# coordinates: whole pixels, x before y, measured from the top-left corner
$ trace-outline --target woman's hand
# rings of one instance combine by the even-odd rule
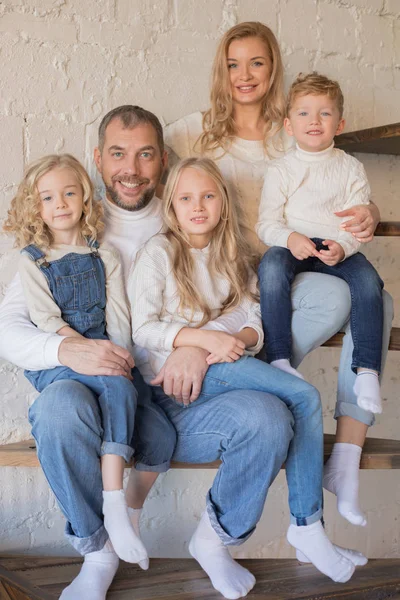
[[[359,242],[364,243],[370,242],[373,238],[375,230],[380,220],[380,213],[378,208],[373,202],[368,205],[360,205],[335,213],[339,217],[352,217],[341,224],[341,229],[352,234]]]

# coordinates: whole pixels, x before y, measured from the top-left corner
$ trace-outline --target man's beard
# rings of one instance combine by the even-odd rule
[[[123,209],[131,212],[135,212],[140,210],[144,208],[149,204],[155,193],[155,187],[147,188],[142,195],[135,204],[129,204],[125,203],[113,186],[105,186],[108,197],[112,203]]]

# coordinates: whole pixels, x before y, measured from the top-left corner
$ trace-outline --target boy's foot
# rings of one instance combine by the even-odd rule
[[[103,491],[103,504],[104,524],[116,553],[119,557],[127,562],[133,563],[137,563],[148,558],[147,552],[142,542],[135,532],[130,520],[123,490],[116,490],[114,491]]]
[[[140,532],[140,518],[142,509],[134,509],[128,506],[128,512],[131,523],[138,538],[141,539]],[[144,570],[148,570],[149,566],[149,558],[141,560],[137,564]]]
[[[366,519],[359,506],[358,494],[359,488],[359,467],[362,449],[361,447],[354,444],[344,443],[335,443],[333,447],[331,455],[324,467],[323,487],[337,496],[337,504],[339,513],[351,523],[360,526],[365,526],[367,523]]]
[[[190,553],[197,561],[209,577],[214,588],[222,594],[227,599],[237,599],[246,596],[250,590],[254,587],[256,581],[253,575],[246,569],[235,562],[215,531],[212,527],[206,510],[205,511],[194,534],[191,539],[189,545],[189,549]]]
[[[353,391],[357,397],[357,405],[365,410],[378,414],[382,413],[382,402],[378,374],[374,371],[366,370],[358,371],[355,383],[353,387]]]
[[[66,589],[61,593],[60,600],[75,600],[79,599],[90,600],[106,600],[107,591],[115,575],[118,568],[119,560],[112,547],[111,543],[107,541],[103,549],[99,551],[89,553],[85,555],[84,562],[78,575]]]
[[[301,373],[291,366],[289,359],[279,359],[271,362],[271,366],[272,366],[290,374],[304,380],[304,378],[301,374]]]
[[[310,525],[304,526],[290,525],[287,534],[287,540],[292,546],[301,551],[316,568],[336,582],[345,583],[350,579],[355,569],[354,564],[335,549],[333,545],[328,538],[320,521],[318,521]]]
[[[333,545],[334,549],[338,552],[343,556],[348,559],[356,566],[363,566],[367,564],[368,560],[366,556],[359,552],[354,550],[343,548],[334,544]],[[310,563],[311,561],[300,551],[296,549],[296,557],[299,562],[304,563]]]

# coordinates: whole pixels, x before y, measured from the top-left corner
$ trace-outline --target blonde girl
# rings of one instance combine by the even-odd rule
[[[277,395],[288,407],[294,416],[294,433],[286,463],[291,521],[288,531],[288,541],[321,571],[336,581],[348,581],[354,570],[354,564],[329,542],[321,523],[322,513],[323,434],[321,405],[318,391],[305,381],[276,369],[253,357],[263,345],[263,334],[250,251],[240,232],[236,214],[218,167],[209,158],[190,158],[180,162],[171,171],[165,188],[164,203],[165,233],[156,235],[146,244],[138,258],[128,283],[128,291],[132,309],[132,331],[142,374],[149,383],[161,369],[166,359],[176,347],[199,347],[209,352],[207,362],[210,366],[204,379],[201,393],[195,404],[209,402],[222,393],[234,390],[256,390]],[[218,577],[218,563],[212,564],[202,540],[211,534],[212,527],[206,512],[189,548],[192,555],[209,575],[213,583]],[[155,392],[159,403],[172,401],[159,387]],[[254,528],[262,510],[258,501],[254,500],[256,518]],[[237,328],[237,313],[242,312],[244,324]]]
[[[31,320],[41,330],[69,337],[84,337],[102,340],[110,339],[116,344],[127,349],[131,348],[129,315],[121,273],[120,257],[112,247],[99,244],[98,236],[103,227],[101,205],[94,201],[92,184],[83,166],[70,154],[44,156],[29,166],[12,202],[4,229],[15,235],[17,245],[22,249],[19,270]],[[97,396],[102,419],[103,441],[100,449],[103,496],[104,525],[118,556],[129,562],[147,561],[147,553],[131,524],[122,486],[124,466],[131,459],[137,392],[132,382],[123,376],[89,376],[77,373],[66,367],[61,367],[40,371],[25,371],[26,376],[39,392],[55,382],[68,379],[86,387]],[[36,438],[39,458],[45,472],[52,467],[54,456],[46,441]],[[60,419],[64,411],[60,405]]]
[[[204,114],[198,112],[182,118],[165,128],[165,140],[171,151],[181,159],[195,155],[209,156],[217,162],[236,207],[240,210],[240,224],[255,253],[264,254],[267,248],[258,238],[255,232],[266,165],[270,159],[277,158],[290,147],[291,142],[282,129],[285,110],[283,87],[283,65],[277,40],[270,28],[261,22],[242,22],[229,29],[220,40],[213,63],[210,99],[210,107]],[[361,452],[369,426],[374,422],[373,414],[357,406],[357,399],[353,391],[355,377],[350,367],[353,345],[350,331],[347,325],[351,306],[348,284],[323,274],[303,274],[295,278],[292,288],[293,317],[292,322],[292,364],[295,369],[309,352],[323,343],[339,330],[346,328],[339,371],[338,392],[336,411],[338,444],[334,446],[331,459],[325,467],[327,479],[335,478],[338,501],[345,502],[354,518],[352,522],[364,522],[358,499],[358,471]],[[346,230],[354,234],[360,242],[370,242],[380,217],[378,208],[372,204],[355,206],[338,214],[342,217],[351,217],[346,223]],[[384,292],[384,320],[383,365],[386,357],[392,318],[392,305],[390,296]]]

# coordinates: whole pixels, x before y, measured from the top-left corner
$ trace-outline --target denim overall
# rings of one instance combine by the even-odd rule
[[[87,338],[107,340],[105,315],[106,295],[106,285],[105,268],[98,251],[98,243],[87,241],[91,250],[88,254],[69,253],[57,260],[48,262],[44,253],[34,245],[30,245],[21,250],[34,261],[46,279],[55,302],[61,310],[63,320],[72,328]],[[132,443],[137,402],[137,393],[133,384],[123,376],[90,376],[77,373],[67,367],[61,366],[52,369],[37,371],[25,370],[25,375],[38,391],[42,392],[49,385],[61,380],[73,380],[86,386],[97,396],[102,416],[103,438],[101,454],[117,454],[129,462],[133,453]]]

